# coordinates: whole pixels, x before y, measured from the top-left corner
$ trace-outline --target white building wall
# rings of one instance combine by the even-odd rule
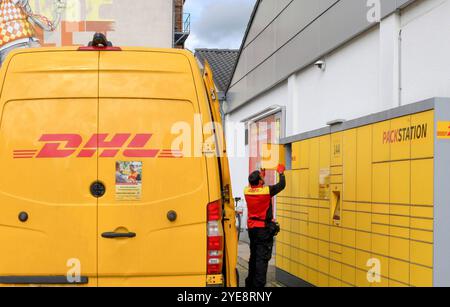
[[[402,50],[401,68],[402,89],[402,103],[407,104],[412,103],[432,97],[450,97],[450,0],[428,0],[426,1],[421,1],[404,12],[402,18]]]
[[[134,9],[130,10],[128,1],[115,1],[113,6],[111,14],[116,17],[116,30],[111,33],[111,40],[116,41],[118,45],[129,46],[157,47],[164,48],[172,48],[173,44],[173,5],[172,1],[164,0],[133,0]]]
[[[450,0],[422,0],[402,10],[402,14],[395,14],[383,19],[379,25],[364,33],[325,57],[326,70],[322,71],[313,65],[293,75],[285,82],[253,100],[241,108],[227,116],[227,121],[238,122],[272,105],[281,105],[286,107],[286,137],[325,127],[327,122],[337,119],[349,120],[385,110],[401,105],[413,103],[433,97],[450,97]],[[235,196],[242,196],[242,189],[247,184],[248,158],[231,158],[230,162]]]
[[[376,111],[383,107],[379,97],[379,30],[377,28],[354,40],[325,58],[326,67],[325,72],[314,66],[298,73],[296,78],[297,101],[293,102],[298,105],[296,117],[298,122],[292,134],[297,134],[325,127],[329,121],[340,119],[347,120],[365,115]]]
[[[109,29],[106,32],[108,39],[118,46],[154,47],[163,48],[172,48],[174,24],[173,17],[174,12],[173,1],[169,0],[134,0],[130,1],[120,0],[68,0],[61,24],[54,32],[45,32],[41,42],[45,46],[54,46],[85,45],[91,40],[94,32],[105,32],[105,27]],[[29,0],[35,13],[41,14],[53,20],[53,0]]]
[[[247,183],[249,171],[249,161],[248,154],[249,150],[245,143],[245,124],[242,120],[253,116],[262,111],[275,105],[286,106],[286,102],[288,101],[288,90],[287,82],[286,82],[279,85],[269,92],[259,97],[255,105],[251,104],[246,105],[240,109],[226,117],[227,127],[227,143],[231,176],[232,182],[232,186],[234,197],[243,197],[243,191]],[[232,126],[239,130],[232,131]]]

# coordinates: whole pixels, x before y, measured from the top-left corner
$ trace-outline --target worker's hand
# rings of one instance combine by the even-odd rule
[[[260,171],[261,177],[264,178],[265,178],[266,174],[266,171],[263,167]]]
[[[279,164],[277,168],[277,172],[280,174],[284,174],[284,173],[286,169],[286,168],[283,164]]]

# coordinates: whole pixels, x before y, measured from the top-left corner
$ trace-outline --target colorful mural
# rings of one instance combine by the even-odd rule
[[[66,0],[66,6],[65,13],[61,22],[61,26],[57,30],[52,33],[47,33],[37,29],[39,39],[43,46],[77,46],[86,44],[88,38],[92,37],[92,33],[101,32],[107,35],[109,32],[114,31],[113,11],[112,7],[114,0]],[[54,0],[30,0],[35,11],[43,15],[48,15],[52,13]]]
[[[43,46],[45,47],[82,45],[86,44],[86,37],[79,34],[86,33],[90,38],[94,32],[101,32],[105,34],[114,30],[114,22],[112,16],[112,8],[113,0],[0,0],[0,41],[1,63],[8,53],[17,48],[22,48]]]
[[[0,0],[0,50],[1,62],[3,62],[7,54],[11,51],[17,48],[27,48],[41,45],[38,36],[38,32],[44,33],[46,31],[55,31],[61,20],[62,14],[66,7],[66,0],[53,0],[52,6],[53,10],[51,21],[49,18],[34,11],[28,0]]]
[[[115,45],[126,46],[171,48],[173,44],[173,2],[165,0],[69,0],[0,0],[0,47],[1,63],[10,51],[17,48],[39,47],[86,46],[96,32],[104,33]]]

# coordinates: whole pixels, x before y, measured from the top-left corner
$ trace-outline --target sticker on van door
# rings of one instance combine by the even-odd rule
[[[120,161],[116,161],[116,170],[115,174],[116,190],[116,201],[137,201],[141,200],[142,196],[142,169],[143,163],[141,162]]]

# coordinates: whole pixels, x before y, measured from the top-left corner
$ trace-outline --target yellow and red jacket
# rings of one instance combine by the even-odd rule
[[[269,210],[272,211],[272,198],[269,186],[262,186],[258,187],[247,187],[244,192],[248,210],[248,229],[259,228],[265,228],[268,212]]]
[[[280,174],[280,182],[273,186],[266,186],[246,187],[244,193],[247,205],[248,211],[248,229],[258,228],[262,228],[266,227],[266,223],[272,221],[273,217],[272,198],[285,189],[286,183],[284,174]]]

